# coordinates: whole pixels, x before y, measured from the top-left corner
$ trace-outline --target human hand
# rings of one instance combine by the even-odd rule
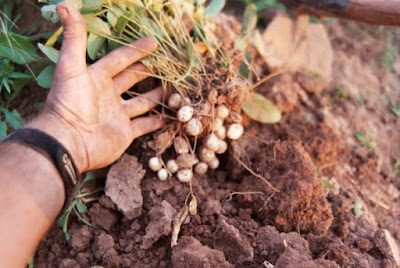
[[[148,71],[142,63],[134,63],[158,48],[155,38],[147,38],[136,41],[131,45],[135,47],[122,47],[112,52],[89,67],[86,66],[86,47],[87,35],[85,23],[79,12],[71,5],[67,3],[59,3],[57,7],[57,13],[61,19],[64,30],[64,38],[52,88],[49,94],[44,111],[39,117],[28,125],[46,132],[60,141],[70,152],[80,172],[103,167],[118,159],[135,138],[160,128],[164,123],[159,117],[142,117],[131,119],[150,111],[161,101],[163,94],[163,88],[157,88],[142,95],[128,100],[123,100],[120,95],[128,90],[136,83],[148,77],[143,73]]]

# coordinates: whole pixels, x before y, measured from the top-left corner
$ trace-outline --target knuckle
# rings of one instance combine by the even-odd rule
[[[64,34],[64,39],[71,39],[82,36],[84,34],[86,34],[86,26],[84,21],[82,20],[78,20],[68,25],[64,26],[64,31],[63,36]]]

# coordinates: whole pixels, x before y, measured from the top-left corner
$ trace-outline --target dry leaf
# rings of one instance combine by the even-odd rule
[[[276,123],[280,121],[282,116],[281,113],[275,105],[270,101],[266,99],[263,95],[253,92],[246,100],[243,105],[242,109],[249,117],[258,122],[265,123]]]

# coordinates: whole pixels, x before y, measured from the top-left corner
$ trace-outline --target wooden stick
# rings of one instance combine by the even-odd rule
[[[285,5],[296,13],[303,13],[318,16],[331,16],[379,25],[389,25],[400,26],[400,2],[393,0],[279,0]]]

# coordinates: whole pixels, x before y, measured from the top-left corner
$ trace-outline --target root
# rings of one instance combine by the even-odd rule
[[[249,88],[250,91],[252,91],[256,88],[270,79],[283,73],[287,71],[286,70],[282,70],[284,69],[280,70],[275,73],[273,73],[269,75],[258,81]]]
[[[253,195],[258,195],[256,194],[264,195],[264,193],[259,191],[251,192],[251,191],[249,192],[234,192],[229,194],[226,198],[227,198],[226,201],[231,201],[234,195],[248,195],[246,194]]]
[[[171,248],[177,245],[178,238],[181,228],[181,226],[184,221],[188,215],[189,211],[189,209],[187,205],[185,203],[185,206],[183,208],[176,216],[173,220],[172,226],[173,226],[172,230],[171,241]]]
[[[260,179],[267,184],[270,188],[276,192],[280,192],[279,189],[275,188],[268,180],[259,174],[254,171],[249,167],[242,161],[233,153],[231,151],[231,154],[236,161],[240,164],[249,172],[254,176]]]

